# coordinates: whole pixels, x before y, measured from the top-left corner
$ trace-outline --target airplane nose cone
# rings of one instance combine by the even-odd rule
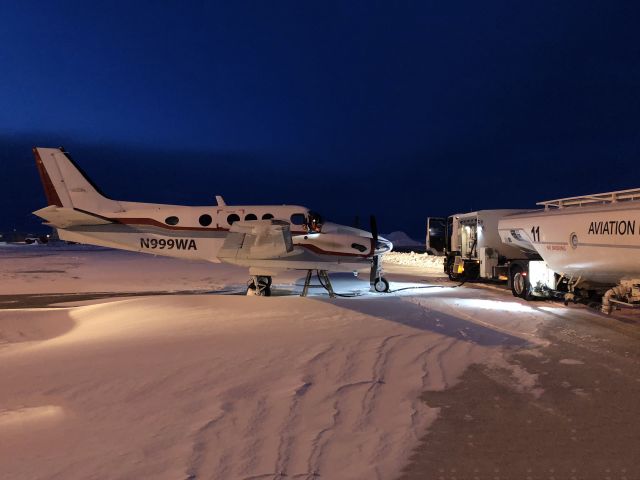
[[[324,222],[322,229],[322,233],[339,233],[355,235],[365,238],[373,238],[372,233],[361,229],[329,222]],[[375,254],[380,254],[388,252],[392,250],[393,246],[392,242],[385,238],[378,236],[377,242],[375,250]]]
[[[379,236],[377,241],[375,253],[380,254],[388,252],[392,250],[393,248],[393,243],[389,240]]]

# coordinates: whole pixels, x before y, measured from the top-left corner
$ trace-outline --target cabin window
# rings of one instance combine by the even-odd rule
[[[165,223],[169,225],[174,226],[178,224],[179,222],[179,218],[176,216],[170,216],[165,219]]]
[[[250,213],[245,216],[245,221],[250,221],[257,220],[257,216],[254,214]]]
[[[297,225],[304,225],[306,222],[306,218],[305,214],[301,213],[296,213],[291,215],[290,219],[292,224]]]
[[[204,214],[199,217],[199,224],[205,227],[211,225],[212,221],[212,217],[211,216],[207,214]]]
[[[236,214],[230,214],[227,218],[227,222],[230,226],[231,225],[235,222],[240,220],[240,217]]]
[[[269,213],[267,213],[262,215],[262,219],[265,220],[273,219],[274,217],[275,216]]]

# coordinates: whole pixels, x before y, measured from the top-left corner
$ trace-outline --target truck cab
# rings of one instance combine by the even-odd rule
[[[446,257],[444,264],[444,270],[451,280],[476,280],[480,279],[501,280],[508,280],[508,264],[510,260],[527,257],[521,250],[503,243],[498,232],[498,222],[503,217],[523,212],[523,210],[500,209],[502,210],[487,210],[451,215],[447,220],[447,234]]]

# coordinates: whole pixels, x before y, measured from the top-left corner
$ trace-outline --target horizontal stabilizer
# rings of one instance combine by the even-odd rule
[[[83,226],[102,225],[115,223],[105,218],[73,209],[52,205],[36,211],[32,212],[56,228],[67,228],[77,226]]]

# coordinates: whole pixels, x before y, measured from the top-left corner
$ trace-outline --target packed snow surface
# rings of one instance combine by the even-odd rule
[[[302,274],[274,278],[282,295],[265,298],[210,293],[149,296],[73,303],[79,305],[54,308],[0,310],[0,463],[5,479],[65,478],[234,479],[277,478],[394,479],[439,412],[419,399],[422,391],[449,388],[472,362],[502,363],[502,347],[533,347],[537,325],[544,320],[544,313],[501,293],[408,282],[391,283],[399,292],[382,295],[367,294],[367,281],[336,277],[335,288],[362,289],[362,297],[330,299],[316,288],[308,299],[295,296]],[[0,249],[3,293],[102,291],[135,291],[237,288],[245,283],[247,270],[217,264],[197,264],[107,250],[31,250],[27,253]],[[512,371],[524,390],[536,391],[536,378],[524,371]]]

